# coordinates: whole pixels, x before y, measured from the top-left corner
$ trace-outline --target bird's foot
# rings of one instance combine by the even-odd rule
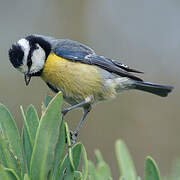
[[[72,147],[76,142],[77,140],[78,133],[79,132],[75,131],[70,130],[70,134],[71,144]]]

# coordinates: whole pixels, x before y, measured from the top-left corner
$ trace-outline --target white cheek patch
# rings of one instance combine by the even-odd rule
[[[39,44],[36,44],[38,48],[39,49],[34,50],[34,51],[31,58],[32,62],[32,65],[30,71],[31,73],[35,73],[41,70],[41,68],[42,70],[44,65],[46,54],[45,56],[45,51],[43,50]]]

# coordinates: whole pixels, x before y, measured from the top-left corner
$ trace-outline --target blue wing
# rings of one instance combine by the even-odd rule
[[[130,78],[134,80],[142,81],[143,80],[138,77],[137,77],[130,73],[131,72],[142,73],[142,72],[132,69],[127,66],[123,64],[118,61],[109,59],[105,57],[96,55],[94,51],[90,48],[82,44],[75,41],[67,40],[61,40],[56,46],[53,50],[53,51],[56,55],[61,57],[75,62],[79,62],[91,65],[95,65],[112,73],[114,73],[120,76]]]

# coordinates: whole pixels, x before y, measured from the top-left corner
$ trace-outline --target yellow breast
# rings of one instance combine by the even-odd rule
[[[94,95],[94,98],[104,97],[108,95],[104,87],[104,82],[101,75],[98,70],[98,67],[77,62],[73,62],[57,56],[53,53],[51,53],[48,57],[45,64],[41,77],[45,82],[49,82],[57,88],[63,90],[65,97],[77,101],[81,101],[85,98],[91,95]]]

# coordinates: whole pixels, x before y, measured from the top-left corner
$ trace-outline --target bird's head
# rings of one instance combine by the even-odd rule
[[[30,35],[25,38],[23,38],[18,41],[14,44],[12,46],[9,50],[9,57],[10,61],[12,64],[16,69],[24,74],[26,85],[28,85],[32,76],[40,76],[43,70],[44,65],[47,58],[51,50],[51,46],[49,42],[44,38],[41,36],[34,35]]]

